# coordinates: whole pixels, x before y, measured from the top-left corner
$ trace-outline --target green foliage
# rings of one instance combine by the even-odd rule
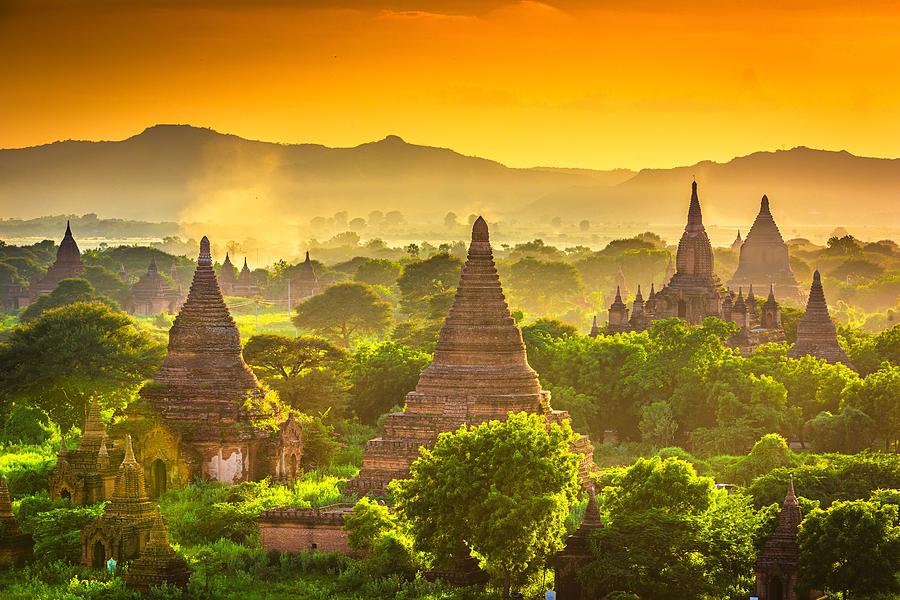
[[[64,431],[82,423],[90,396],[96,394],[104,408],[124,406],[143,382],[153,374],[163,359],[165,347],[137,329],[127,315],[98,303],[77,303],[47,311],[34,321],[18,327],[0,348],[0,413],[7,412],[12,400],[42,409]]]
[[[266,480],[259,482],[247,482],[230,486],[219,482],[199,481],[165,494],[160,500],[160,506],[169,526],[173,541],[185,545],[193,545],[214,542],[222,538],[238,543],[251,543],[258,538],[258,516],[264,510],[276,507],[293,507],[304,508],[333,504],[341,499],[337,478],[312,472],[289,485],[275,485]]]
[[[340,416],[346,404],[347,388],[343,367],[347,352],[325,339],[313,337],[291,337],[274,334],[259,334],[250,338],[244,346],[243,353],[245,359],[260,379],[278,392],[280,398],[290,406],[308,413],[320,413],[330,409],[333,417]]]
[[[837,415],[824,411],[806,423],[806,431],[814,449],[821,452],[832,452],[855,453],[860,452],[872,445],[876,428],[873,420],[865,413],[850,406],[845,406]]]
[[[326,422],[325,417],[328,415],[313,415],[299,414],[297,418],[302,428],[304,445],[301,464],[304,469],[325,469],[329,467],[341,445],[338,439],[338,435],[334,426]]]
[[[348,282],[330,286],[322,293],[309,298],[297,306],[294,322],[298,328],[311,331],[318,335],[334,341],[348,348],[352,341],[363,335],[380,334],[387,330],[393,322],[390,304],[379,299],[372,287],[358,282]]]
[[[348,540],[348,545],[356,550],[371,551],[376,541],[386,533],[397,527],[397,517],[384,505],[378,503],[367,497],[362,497],[354,506],[351,514],[345,518],[345,529],[349,531]]]
[[[462,263],[459,259],[444,253],[440,253],[423,260],[417,260],[406,264],[397,283],[401,293],[400,308],[403,313],[411,317],[422,318],[430,318],[429,300],[436,295],[446,295],[455,289],[459,279]]]
[[[96,292],[95,288],[88,280],[81,278],[63,279],[51,293],[40,296],[22,312],[20,317],[23,323],[35,320],[48,310],[61,307],[80,302],[99,302],[118,310],[118,305],[108,298]]]
[[[678,424],[675,419],[671,405],[665,401],[658,401],[642,407],[642,416],[639,426],[643,442],[655,447],[666,447],[674,443]]]
[[[862,380],[857,380],[849,384],[844,396],[847,404],[862,411],[874,421],[873,431],[884,440],[885,450],[889,449],[896,444],[900,447],[900,365],[895,365],[885,362],[879,369]]]
[[[581,459],[568,449],[575,437],[567,424],[548,426],[542,416],[521,413],[510,415],[506,421],[493,421],[440,435],[432,450],[423,450],[411,468],[410,479],[392,482],[390,489],[395,495],[398,512],[409,524],[416,548],[432,555],[439,565],[462,558],[473,552],[482,558],[486,569],[496,577],[517,581],[530,571],[544,565],[560,548],[565,520],[578,489],[577,468]]]
[[[81,530],[98,517],[103,514],[103,504],[96,504],[91,506],[72,508],[55,508],[32,516],[32,533],[35,542],[34,551],[35,557],[42,561],[62,560],[74,564],[79,562],[81,557]]]
[[[690,464],[676,458],[663,458],[639,459],[632,467],[615,471],[607,478],[610,484],[602,490],[607,523],[593,534],[593,560],[582,572],[583,581],[600,597],[617,591],[648,599],[679,597],[732,597],[745,595],[752,581],[753,539],[761,522],[747,496],[714,490],[711,479],[698,476]]]
[[[51,438],[53,431],[46,414],[40,409],[26,405],[17,405],[13,409],[0,431],[0,444],[18,444],[41,445]]]
[[[431,360],[430,355],[393,341],[387,341],[374,344],[361,344],[350,358],[349,368],[351,408],[364,424],[375,424],[378,418],[394,406],[403,404],[406,393],[414,389],[421,373]]]
[[[391,286],[397,283],[402,271],[402,267],[399,263],[386,259],[378,259],[366,258],[360,262],[354,274],[355,281],[371,285]]]
[[[526,346],[529,363],[539,374],[549,368],[552,357],[551,344],[556,340],[569,336],[577,335],[577,329],[573,326],[556,319],[543,318],[521,328],[522,336]]]
[[[542,315],[558,315],[566,311],[584,287],[579,272],[573,265],[555,261],[546,262],[529,257],[525,257],[510,265],[503,272],[506,291],[509,295],[511,303],[527,312]]]
[[[900,518],[897,505],[855,500],[836,502],[826,510],[815,510],[806,516],[801,524],[798,537],[801,553],[800,573],[803,580],[811,587],[831,592],[841,592],[844,597],[866,597],[877,594],[900,594]]]
[[[791,468],[779,467],[755,478],[747,490],[754,500],[755,505],[759,507],[782,502],[791,475],[793,473],[797,494],[819,502],[824,508],[839,500],[867,499],[875,490],[900,488],[900,456],[893,454],[864,453],[855,455],[820,455],[810,464],[793,464]]]
[[[18,446],[14,445],[0,446],[0,474],[7,477],[11,495],[15,498],[38,493],[46,489],[49,476],[56,462],[56,455],[48,443],[42,446]]]

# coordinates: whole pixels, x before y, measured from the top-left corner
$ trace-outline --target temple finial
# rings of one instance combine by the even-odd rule
[[[132,439],[130,434],[126,434],[125,439],[125,456],[122,464],[137,464],[135,458],[133,451],[132,443]]]
[[[200,242],[200,253],[198,259],[198,266],[212,266],[212,261],[210,249],[210,242],[207,236],[203,236]]]
[[[487,224],[483,217],[479,216],[473,223],[472,234],[472,242],[489,242],[489,232]]]
[[[769,200],[766,194],[765,196],[765,193],[762,197],[761,202],[760,212],[767,213],[771,212],[770,211],[769,204]]]
[[[69,220],[67,220],[67,225],[66,230],[64,235],[67,236],[72,236],[72,234]]]
[[[697,182],[695,180],[692,184],[692,193],[689,207],[687,229],[698,229],[703,227],[702,220],[702,213],[699,201]]]

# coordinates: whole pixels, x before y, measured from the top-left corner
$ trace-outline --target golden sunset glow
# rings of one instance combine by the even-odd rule
[[[753,151],[801,145],[896,157],[900,128],[900,10],[893,3],[819,2],[753,4],[633,2],[398,2],[147,2],[139,10],[111,2],[21,2],[0,9],[0,55],[4,56],[0,100],[0,147],[20,147],[64,139],[123,139],[154,123],[189,123],[256,139],[349,146],[395,134],[415,143],[438,145],[520,166],[642,167],[687,164],[704,159],[723,160]]]

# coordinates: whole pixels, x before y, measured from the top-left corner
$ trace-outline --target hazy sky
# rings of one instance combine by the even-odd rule
[[[444,146],[519,166],[643,167],[688,164],[703,159],[723,160],[757,150],[804,145],[878,156],[900,156],[900,7],[893,2],[783,1],[738,2],[633,0],[552,2],[365,0],[277,1],[32,1],[0,0],[0,147],[19,147],[63,139],[123,139],[154,123],[190,123],[257,139],[349,146],[395,134],[415,143]]]

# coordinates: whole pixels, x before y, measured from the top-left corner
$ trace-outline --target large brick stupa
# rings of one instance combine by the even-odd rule
[[[548,392],[542,390],[537,373],[529,366],[521,333],[509,311],[494,262],[487,223],[480,216],[474,223],[467,261],[463,268],[455,298],[442,327],[432,363],[423,371],[415,390],[407,394],[405,412],[391,413],[386,419],[384,436],[370,440],[365,449],[362,469],[357,479],[349,481],[348,490],[363,493],[382,494],[390,480],[407,477],[411,463],[418,457],[420,446],[431,447],[440,432],[452,431],[465,424],[477,424],[494,419],[505,419],[512,411],[544,414],[550,422],[559,422],[569,418],[568,412],[551,410]],[[588,438],[580,437],[574,449],[584,455],[582,474],[585,478],[591,465],[592,448]]]

